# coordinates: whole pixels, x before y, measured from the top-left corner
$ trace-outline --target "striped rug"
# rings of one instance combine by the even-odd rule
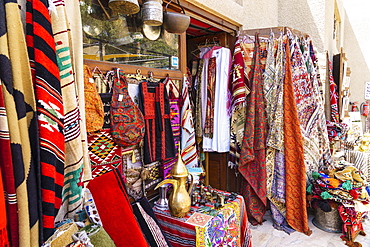
[[[57,63],[54,39],[52,35],[52,29],[48,7],[48,2],[44,0],[27,0],[26,25],[27,43],[35,90],[39,132],[40,150],[41,182],[42,204],[42,215],[44,236],[43,240],[45,240],[54,232],[54,222],[55,216],[61,204],[61,197],[63,185],[64,153],[63,118],[63,104],[62,100],[59,70]]]

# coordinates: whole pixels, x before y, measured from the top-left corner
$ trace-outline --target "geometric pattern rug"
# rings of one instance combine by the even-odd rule
[[[103,129],[98,133],[93,135],[89,135],[87,139],[88,139],[88,150],[91,163],[92,175],[93,178],[100,175],[117,168],[122,175],[122,148],[115,143],[112,139],[110,133],[110,129]]]

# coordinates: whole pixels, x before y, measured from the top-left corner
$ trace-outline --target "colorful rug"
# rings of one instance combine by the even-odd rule
[[[250,93],[247,97],[247,110],[245,130],[243,140],[243,144],[240,158],[239,171],[242,175],[244,179],[244,187],[241,188],[241,192],[245,199],[247,205],[248,219],[253,224],[261,224],[266,210],[267,199],[266,194],[266,174],[265,145],[267,130],[266,131],[267,123],[263,90],[263,81],[262,72],[261,53],[258,36],[257,34],[254,40],[256,40],[254,48],[252,68],[252,76],[248,86],[250,89]]]
[[[1,36],[0,41],[0,78],[3,83],[4,95],[6,110],[8,118],[9,128],[11,146],[13,166],[15,173],[15,183],[18,202],[18,208],[19,246],[25,247],[32,246],[39,246],[39,222],[41,206],[41,191],[38,183],[39,175],[38,156],[38,135],[36,117],[35,111],[36,107],[33,84],[27,52],[24,31],[19,12],[19,6],[17,2],[13,0],[7,1],[0,0],[0,4],[5,10],[0,17]]]
[[[108,233],[115,243],[117,247],[124,247],[149,246],[133,213],[133,210],[129,202],[128,196],[126,193],[123,181],[120,174],[116,169],[107,173],[97,177],[90,181],[87,187],[90,190],[93,197],[105,230]]]
[[[112,139],[110,133],[110,129],[104,129],[95,135],[88,135],[88,145],[89,155],[91,162],[92,177],[94,178],[107,172],[113,170],[117,168],[122,172],[122,148],[115,143]]]
[[[304,157],[303,139],[301,131],[300,122],[298,118],[297,106],[294,94],[290,51],[289,42],[286,40],[285,46],[286,50],[286,71],[284,83],[284,130],[285,156],[286,178],[286,208],[287,206],[286,217],[287,221],[292,228],[300,232],[310,235],[312,232],[308,226],[308,221],[306,201],[306,169]]]

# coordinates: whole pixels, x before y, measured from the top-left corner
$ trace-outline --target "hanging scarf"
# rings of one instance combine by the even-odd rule
[[[245,68],[242,51],[241,44],[239,44],[243,41],[239,38],[235,45],[231,75],[232,77],[230,81],[232,83],[229,87],[232,94],[232,108],[230,130],[230,143],[229,162],[229,166],[233,168],[237,167],[239,163],[240,155],[242,144],[246,115],[246,96],[250,93],[249,89],[246,85],[247,81],[247,76],[245,72]]]
[[[38,143],[37,128],[35,114],[35,102],[29,63],[26,58],[27,53],[23,27],[19,13],[18,3],[15,1],[6,1],[1,0],[0,5],[5,6],[5,15],[1,15],[1,21],[0,25],[3,29],[0,47],[2,59],[0,59],[0,77],[3,82],[4,96],[9,129],[16,190],[18,205],[19,246],[25,247],[32,246],[39,246],[39,222],[41,205],[40,194],[40,190],[37,183],[39,178],[38,161]],[[17,243],[12,243],[13,246],[17,246]],[[7,27],[7,36],[5,36],[6,32]]]
[[[207,99],[206,116],[204,126],[204,136],[211,138],[213,138],[214,124],[214,108],[215,98],[216,68],[216,58],[214,57],[209,59],[208,63],[207,94]]]
[[[194,122],[196,136],[199,144],[203,135],[202,113],[202,82],[203,72],[202,74],[204,64],[204,60],[200,58],[198,68],[198,74],[196,80],[196,85],[195,96],[196,94],[195,103],[195,124]]]
[[[333,73],[333,68],[332,63],[329,59],[328,61],[329,84],[330,90],[330,97],[331,121],[334,122],[339,123],[339,116],[338,103],[338,99],[337,86],[334,80]]]
[[[285,70],[286,70],[284,82],[284,133],[285,155],[286,179],[286,204],[287,208],[286,217],[289,224],[292,228],[300,232],[310,235],[311,231],[308,226],[308,220],[306,204],[306,181],[305,177],[306,169],[304,159],[303,139],[298,116],[296,102],[294,95],[290,50],[288,41],[286,41],[285,46],[286,59]]]
[[[189,88],[190,83],[187,77],[184,77],[183,88],[182,93],[182,97],[184,101],[181,111],[181,156],[184,162],[187,167],[196,167],[198,164],[198,159],[196,143],[195,136],[195,132],[192,112],[190,98],[188,91],[188,86]]]
[[[60,83],[62,92],[64,113],[64,134],[65,138],[64,142],[65,153],[64,176],[64,185],[62,195],[62,205],[58,212],[57,221],[60,221],[67,217],[72,218],[78,210],[82,208],[82,171],[84,170],[83,155],[83,148],[81,136],[80,122],[81,118],[77,95],[76,86],[72,65],[70,47],[70,35],[64,2],[63,0],[54,0],[55,9],[51,13],[51,19],[52,27],[56,49],[57,61],[60,77]],[[44,226],[45,235],[44,238],[45,241],[53,232],[53,225]],[[73,173],[73,177],[69,176]]]
[[[252,78],[248,86],[251,91],[247,98],[247,112],[245,129],[241,154],[239,169],[244,179],[242,180],[244,185],[241,189],[241,192],[245,199],[247,206],[248,218],[252,224],[261,224],[263,216],[266,210],[266,205],[267,201],[266,196],[266,181],[265,158],[266,123],[265,106],[263,94],[262,69],[261,58],[258,35],[256,34],[252,68]]]

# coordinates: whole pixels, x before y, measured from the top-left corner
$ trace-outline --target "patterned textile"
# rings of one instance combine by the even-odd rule
[[[239,195],[234,201],[225,205],[218,213],[214,220],[209,221],[203,229],[187,223],[187,219],[200,207],[194,206],[191,207],[191,211],[183,218],[172,217],[169,210],[161,210],[154,207],[153,210],[165,235],[173,247],[214,246],[233,246],[252,247],[250,228],[249,230],[243,197]],[[212,240],[213,244],[212,246],[211,242],[206,243],[207,239]],[[208,204],[206,205],[212,207],[212,205]],[[231,221],[227,221],[228,218]]]
[[[240,43],[242,39],[238,39],[235,45],[234,51],[232,68],[231,75],[232,77],[230,81],[231,85],[230,86],[232,94],[232,108],[230,130],[230,143],[229,162],[229,166],[236,167],[239,163],[240,155],[242,144],[246,115],[246,97],[249,93],[249,89],[246,85],[247,81],[247,76],[246,71],[244,67],[244,62]]]
[[[63,102],[61,92],[60,72],[58,66],[56,56],[56,45],[53,37],[51,19],[48,10],[48,2],[44,0],[28,0],[27,5],[27,44],[35,88],[35,92],[38,121],[40,144],[40,151],[41,173],[43,229],[45,235],[43,241],[47,240],[53,233],[54,229],[54,219],[61,205],[62,189],[63,187],[65,139],[63,135]]]
[[[82,182],[83,180],[82,173],[75,173],[82,170],[85,166],[83,158],[84,153],[81,135],[81,122],[80,109],[78,103],[78,94],[73,71],[71,55],[71,49],[69,24],[67,18],[65,4],[63,0],[54,0],[55,10],[51,12],[52,27],[56,48],[57,60],[60,73],[64,112],[65,116],[64,121],[65,151],[64,180],[62,208],[59,210],[57,220],[61,220],[66,217],[72,218],[76,212],[82,208]],[[69,177],[70,174],[74,174],[73,178]]]
[[[185,77],[184,78],[182,96],[184,102],[181,111],[181,156],[186,166],[190,167],[194,167],[198,166],[198,159],[196,142],[195,137],[195,132],[193,118],[191,104],[190,100],[190,96],[188,92],[189,86],[191,82]]]
[[[196,137],[201,140],[201,139],[203,135],[203,131],[202,112],[202,89],[201,91],[202,85],[202,75],[204,64],[204,60],[200,58],[198,66],[198,72],[195,83],[196,88],[195,89],[195,109],[194,124]]]
[[[139,109],[133,102],[128,92],[128,84],[126,78],[122,70],[115,68],[114,73],[112,90],[113,92],[111,106],[110,110],[111,116],[111,134],[113,139],[116,143],[124,148],[130,147],[140,143],[143,138],[145,134],[145,127],[144,118],[142,113]]]
[[[239,167],[239,171],[243,176],[243,180],[241,192],[245,199],[247,205],[248,217],[249,221],[253,224],[261,224],[264,213],[265,213],[267,200],[266,195],[266,177],[265,158],[266,122],[265,103],[264,103],[262,79],[262,69],[261,58],[258,35],[255,36],[255,45],[253,57],[252,76],[248,86],[251,91],[247,98],[247,112],[245,129]]]
[[[176,153],[170,119],[170,109],[168,96],[163,83],[142,82],[140,85],[140,94],[139,105],[145,119],[145,123],[146,131],[144,137],[144,163],[150,163],[154,161],[159,161],[175,157]]]
[[[6,212],[7,216],[8,235],[10,238],[10,242],[12,246],[19,246],[18,233],[18,223],[17,204],[17,200],[14,176],[12,157],[8,124],[6,112],[5,107],[2,85],[0,87],[0,171],[0,177],[2,176],[4,185],[4,189],[6,201],[6,211],[4,208],[3,212]],[[0,16],[1,14],[4,6],[0,4]],[[4,240],[3,242],[6,247],[6,241]],[[0,232],[0,239],[2,238],[2,234]],[[0,247],[1,245],[1,239],[0,241]],[[0,29],[1,31],[1,24]]]
[[[144,197],[132,203],[133,210],[136,218],[137,219],[144,234],[151,247],[169,247],[171,246],[168,241],[165,237],[164,234],[159,226],[159,223],[157,219],[149,202],[146,197]]]
[[[346,207],[343,205],[339,205],[338,208],[339,214],[343,222],[343,232],[350,242],[354,241],[356,236],[361,232],[364,232],[363,223],[362,224],[363,214],[365,214],[361,212],[357,212],[353,207]],[[352,245],[347,245],[350,246],[355,246],[354,244]]]
[[[91,69],[86,65],[84,65],[84,77],[85,101],[86,123],[86,131],[90,133],[90,132],[94,132],[99,131],[102,129],[104,122],[104,113],[103,104],[99,95],[95,84],[93,80]]]
[[[91,171],[89,157],[88,152],[87,139],[87,135],[85,119],[85,110],[84,87],[84,81],[83,58],[83,32],[81,15],[80,8],[80,1],[76,0],[70,0],[65,2],[67,18],[69,22],[70,36],[71,57],[73,69],[74,76],[77,88],[78,102],[80,113],[81,118],[80,122],[81,136],[81,140],[83,147],[83,162],[84,166],[83,175],[83,181],[89,181],[91,178]]]
[[[303,139],[300,126],[297,110],[296,100],[294,96],[293,82],[289,43],[285,40],[286,64],[285,70],[284,89],[284,132],[285,154],[286,180],[286,205],[287,209],[286,216],[287,221],[292,228],[308,235],[312,233],[308,226],[308,219],[306,205],[306,178],[305,180],[306,170],[304,159]]]
[[[170,79],[166,82],[166,87],[168,91],[170,107],[170,114],[171,124],[173,135],[175,147],[176,151],[179,150],[180,144],[181,132],[181,128],[180,124],[181,120],[181,114],[180,116],[181,111],[180,102],[181,95],[177,88]],[[165,161],[161,162],[161,174],[163,178],[164,179],[169,178],[170,174],[170,171],[177,160],[177,154],[176,153],[176,157]]]
[[[3,91],[8,121],[13,166],[18,206],[18,211],[19,243],[12,243],[12,246],[20,246],[24,247],[33,246],[39,246],[39,219],[41,216],[41,192],[38,182],[40,174],[39,168],[38,135],[35,110],[36,106],[29,63],[23,27],[19,13],[19,9],[17,1],[5,1],[1,0],[0,3],[2,10],[0,17],[0,78],[3,83]]]
[[[204,126],[204,136],[211,138],[213,138],[214,124],[214,116],[215,92],[216,84],[215,86],[216,80],[216,58],[214,57],[209,59],[208,65],[207,86],[207,101],[206,114]]]
[[[88,145],[89,155],[91,162],[92,177],[94,178],[103,174],[116,168],[122,172],[122,147],[117,145],[112,139],[110,133],[110,129],[103,129],[95,135],[88,135]]]
[[[339,98],[337,90],[337,86],[334,80],[333,73],[333,66],[331,61],[329,59],[328,61],[328,66],[329,80],[329,84],[330,94],[329,92],[330,98],[330,108],[331,112],[330,117],[331,115],[331,121],[334,122],[339,123],[339,119],[338,100]]]
[[[237,202],[232,202],[225,205],[222,209],[218,211],[217,215],[210,220],[205,227],[196,226],[196,246],[200,247],[211,246],[241,246],[240,239],[240,210],[239,206]]]
[[[320,101],[321,97],[318,93],[317,84],[317,80],[311,79],[308,69],[312,72],[312,62],[308,54],[305,43],[299,44],[297,40],[293,39],[291,42],[292,52],[292,56],[291,60],[292,64],[292,78],[298,114],[298,120],[299,118],[304,144],[304,149],[306,169],[308,171],[316,171],[322,169],[324,164],[323,155],[329,150],[325,151],[323,150],[328,148],[328,139],[321,133],[327,133],[326,126],[323,122],[324,119],[322,102]],[[301,46],[305,53],[301,53]],[[304,61],[306,57],[308,60]]]

